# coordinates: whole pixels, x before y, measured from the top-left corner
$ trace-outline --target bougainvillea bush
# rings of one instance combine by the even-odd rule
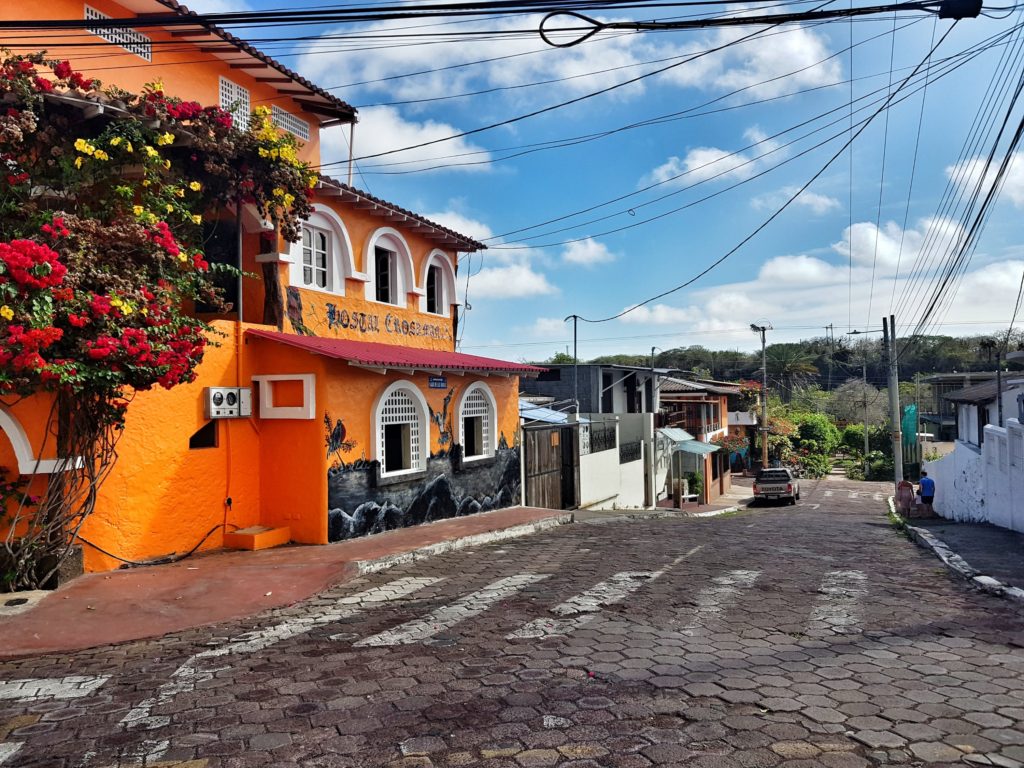
[[[247,125],[237,125],[229,111],[168,96],[159,82],[148,85],[140,95],[102,86],[64,61],[49,60],[42,54],[19,56],[0,50],[0,395],[9,405],[15,398],[51,393],[53,404],[49,434],[56,435],[56,454],[80,459],[72,469],[51,475],[46,491],[38,500],[25,496],[6,505],[5,582],[9,588],[35,588],[49,581],[94,506],[98,487],[112,466],[127,404],[136,392],[193,381],[211,328],[188,312],[197,302],[217,306],[218,298],[203,250],[203,221],[235,216],[239,205],[252,206],[290,241],[296,238],[317,178],[298,158],[296,141],[271,123],[268,110],[257,110]]]

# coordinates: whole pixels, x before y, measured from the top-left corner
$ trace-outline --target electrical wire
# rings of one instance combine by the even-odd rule
[[[887,98],[885,103],[874,112],[839,151],[835,154],[777,210],[732,248],[696,275],[683,283],[646,299],[616,314],[596,320],[580,317],[584,322],[593,323],[607,322],[621,317],[643,306],[687,287],[700,279],[726,260],[751,240],[787,209],[797,197],[819,178],[880,113],[885,110],[893,99],[911,80],[916,73],[930,58],[957,26],[958,22],[954,22],[935,45],[930,49],[929,53]]]

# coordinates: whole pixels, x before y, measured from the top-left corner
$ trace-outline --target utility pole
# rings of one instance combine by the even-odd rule
[[[762,325],[751,324],[750,327],[753,332],[760,334],[762,349],[762,378],[761,401],[761,429],[762,467],[768,467],[768,426],[767,405],[767,375],[766,352],[766,331],[773,329],[770,324]]]
[[[996,371],[997,393],[998,427],[1004,427],[1004,420],[1002,394],[1002,385],[1001,366],[1002,350],[997,347],[996,354]]]
[[[578,397],[578,367],[577,330],[578,315],[574,314],[565,318],[563,322],[566,322],[572,318],[573,324],[573,358],[574,362],[573,373],[574,409],[576,415],[580,414],[580,405]]]
[[[827,382],[827,391],[831,393],[832,383],[832,374],[834,350],[834,333],[833,326],[831,323],[825,327],[826,333],[826,339],[829,345],[828,373]]]
[[[870,451],[869,432],[868,404],[867,395],[868,382],[867,377],[867,345],[865,341],[863,348],[863,390],[864,448],[864,475],[866,480],[869,473],[869,464],[868,455]]]
[[[888,384],[890,408],[891,433],[894,467],[894,484],[898,485],[903,479],[903,468],[901,419],[901,413],[899,393],[895,327],[895,315],[890,315],[888,319],[883,317],[883,336],[888,355]]]

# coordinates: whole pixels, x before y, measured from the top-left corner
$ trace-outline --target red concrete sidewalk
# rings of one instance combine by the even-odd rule
[[[0,620],[0,658],[70,651],[152,637],[253,615],[268,609],[290,605],[363,573],[443,551],[526,534],[571,521],[571,513],[536,508],[517,507],[451,519],[324,546],[290,546],[254,552],[221,551],[195,556],[178,563],[85,575],[50,594],[29,611]]]

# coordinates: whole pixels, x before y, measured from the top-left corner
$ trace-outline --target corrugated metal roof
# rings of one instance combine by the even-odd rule
[[[961,403],[978,404],[995,401],[997,396],[997,380],[992,380],[977,384],[947,393],[943,397],[951,402]],[[1004,374],[1002,385],[1004,393],[1012,390],[1019,389],[1020,385],[1017,381],[1011,382],[1007,380],[1009,374]]]
[[[719,450],[719,446],[694,440],[676,444],[676,450],[697,455],[706,455],[715,452]]]
[[[570,414],[534,404],[520,397],[519,402],[519,411],[521,418],[532,421],[537,421],[552,424],[568,424]],[[589,423],[589,419],[580,416],[579,423]]]
[[[264,339],[302,349],[308,352],[346,361],[356,365],[372,368],[425,371],[460,371],[488,373],[523,374],[537,374],[546,370],[539,367],[454,352],[422,349],[368,342],[300,335],[260,330],[248,330],[245,337]]]
[[[675,443],[682,443],[688,441],[695,440],[694,436],[689,433],[685,430],[680,428],[676,428],[667,427],[657,429],[658,434]]]

